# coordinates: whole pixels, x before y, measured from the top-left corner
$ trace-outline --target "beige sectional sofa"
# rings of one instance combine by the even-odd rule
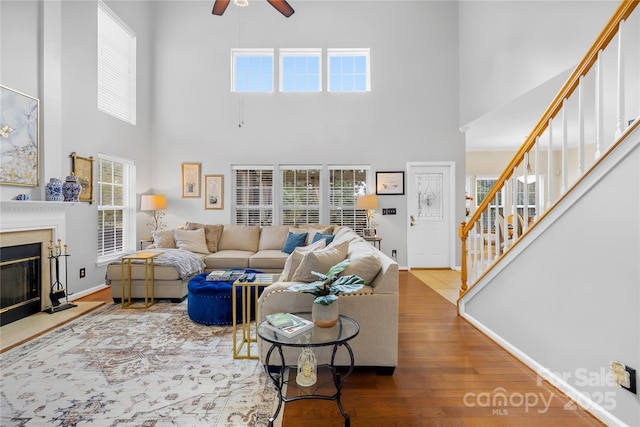
[[[265,289],[259,299],[259,321],[269,313],[310,311],[313,295],[285,290],[294,283],[315,281],[312,271],[326,272],[328,268],[349,257],[351,263],[342,274],[357,274],[365,280],[365,287],[356,293],[339,296],[340,313],[353,318],[361,324],[360,334],[349,343],[354,353],[356,366],[373,366],[381,373],[391,374],[397,364],[398,340],[398,264],[367,242],[350,228],[315,224],[293,226],[254,226],[187,223],[183,229],[163,230],[153,234],[154,244],[145,250],[156,250],[179,255],[183,253],[201,260],[201,268],[189,274],[171,267],[160,265],[155,267],[155,298],[179,301],[186,297],[188,280],[199,272],[233,268],[253,269],[271,273],[282,273],[282,280]],[[114,262],[107,267],[107,280],[111,285],[112,298],[118,303],[121,298],[121,262]],[[134,266],[132,288],[133,298],[144,298],[144,273],[140,266]],[[282,251],[288,242],[289,234],[298,234],[307,233],[303,246],[297,247],[290,253]],[[295,363],[299,349],[284,349],[287,363]],[[338,352],[336,360],[339,365],[348,365],[348,353],[343,349]],[[327,359],[329,349],[315,349],[319,359]],[[269,346],[260,342],[260,356],[263,363]],[[333,241],[327,245],[325,240],[319,237],[333,235]],[[279,365],[279,359],[272,354],[271,365]]]

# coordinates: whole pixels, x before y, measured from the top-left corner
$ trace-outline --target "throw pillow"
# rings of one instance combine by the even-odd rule
[[[301,246],[305,246],[306,239],[308,234],[307,232],[296,234],[289,232],[287,238],[281,252],[283,252],[291,254],[295,248]]]
[[[152,232],[153,245],[157,248],[176,248],[173,231],[171,230],[158,230]]]
[[[350,258],[350,263],[340,275],[341,276],[354,275],[358,275],[364,280],[365,284],[370,286],[375,279],[382,267],[380,259],[374,253],[368,253],[363,255],[357,255]]]
[[[323,239],[322,239],[310,245],[301,247],[296,247],[294,251],[289,256],[286,260],[282,275],[283,275],[281,281],[286,282],[291,281],[294,273],[297,269],[301,262],[305,254],[312,251],[325,248],[327,242]]]
[[[204,229],[197,229],[195,230],[174,230],[174,236],[177,248],[184,250],[190,251],[190,252],[207,254],[209,251],[206,242]]]
[[[324,249],[306,253],[303,258],[299,266],[293,274],[292,281],[299,282],[311,282],[315,281],[319,278],[311,272],[315,272],[326,274],[331,267],[342,261],[347,257],[349,246],[349,242],[344,242],[338,245],[333,245]]]
[[[185,229],[188,230],[205,229],[205,238],[208,249],[208,252],[214,253],[218,251],[218,243],[223,230],[223,225],[219,224],[212,225],[189,222],[185,223]]]
[[[312,242],[315,242],[322,239],[326,240],[326,244],[329,245],[333,240],[335,236],[331,234],[323,234],[319,232],[317,232],[313,237]]]

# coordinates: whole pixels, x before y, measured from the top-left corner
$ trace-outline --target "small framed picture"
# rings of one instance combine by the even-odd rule
[[[72,159],[72,170],[78,181],[81,186],[81,191],[79,197],[79,201],[92,203],[94,202],[93,195],[93,164],[94,160],[92,156],[88,157],[84,157],[78,156],[76,152],[72,152],[70,156]]]
[[[201,198],[200,179],[200,173],[201,163],[182,163],[182,198]]]
[[[204,178],[205,200],[205,209],[223,209],[224,195],[224,175],[205,175]]]
[[[404,171],[395,171],[391,172],[376,172],[376,195],[404,195]]]

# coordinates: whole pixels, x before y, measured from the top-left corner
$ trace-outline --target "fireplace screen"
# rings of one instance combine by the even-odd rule
[[[41,243],[3,247],[0,252],[0,324],[4,325],[41,311],[41,253]]]

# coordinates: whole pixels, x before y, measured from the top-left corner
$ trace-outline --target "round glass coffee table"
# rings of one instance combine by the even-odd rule
[[[286,337],[265,326],[266,321],[262,322],[258,327],[257,333],[260,338],[270,343],[271,346],[266,355],[265,364],[268,374],[278,389],[279,401],[275,414],[269,420],[269,426],[272,426],[280,411],[283,403],[306,399],[314,399],[335,400],[341,413],[345,419],[345,427],[350,427],[350,418],[342,406],[340,398],[341,394],[341,389],[348,376],[352,373],[354,366],[354,354],[347,342],[359,334],[359,323],[347,316],[340,315],[337,324],[331,328],[320,328],[316,326],[293,337]],[[297,347],[301,348],[332,347],[330,360],[328,364],[318,364],[319,371],[323,368],[329,370],[336,392],[330,395],[313,393],[293,396],[286,396],[283,390],[285,384],[298,387],[295,380],[291,381],[287,380],[289,369],[296,369],[297,365],[287,365],[283,354],[282,347]],[[335,365],[335,357],[339,347],[344,347],[349,355],[350,364],[346,373],[341,375]],[[270,368],[270,360],[274,349],[279,353],[281,363],[279,375],[273,373]],[[311,312],[291,313],[311,321]]]

